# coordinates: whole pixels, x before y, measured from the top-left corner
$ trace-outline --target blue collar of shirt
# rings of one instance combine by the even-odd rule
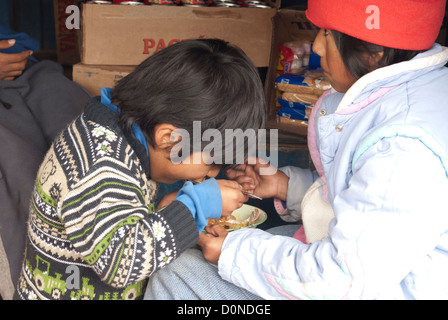
[[[101,99],[101,103],[112,110],[113,111],[119,116],[120,114],[120,110],[117,106],[112,104],[111,102],[112,94],[112,89],[103,87],[100,91]],[[149,158],[149,151],[147,146],[146,139],[140,127],[134,122],[131,126],[131,130],[134,135],[141,144],[145,147],[148,156]]]

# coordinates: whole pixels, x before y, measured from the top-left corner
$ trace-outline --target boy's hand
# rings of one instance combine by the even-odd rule
[[[25,68],[28,58],[33,52],[30,50],[25,51],[18,53],[0,53],[0,80],[12,80],[16,77],[22,74],[22,73]],[[6,49],[13,46],[15,44],[15,40],[11,39],[12,40],[0,40],[0,49]]]
[[[272,167],[268,163],[260,162],[260,160],[251,158],[250,162],[255,164],[249,164],[247,159],[246,164],[241,165],[234,169],[227,170],[226,174],[229,179],[232,179],[242,185],[243,189],[260,197],[265,198],[275,197],[286,201],[286,197],[289,179],[284,173],[278,170],[268,170],[276,173],[268,175],[260,174],[260,170]]]
[[[201,246],[204,257],[210,262],[214,264],[217,264],[220,257],[221,252],[223,243],[228,233],[228,232],[224,227],[217,225],[212,226],[206,226],[204,230],[208,233],[201,233],[199,240],[198,245]]]
[[[175,191],[164,195],[160,201],[159,202],[155,210],[157,211],[163,208],[168,206],[170,204],[175,200],[178,193],[178,191]]]
[[[229,180],[217,180],[221,192],[222,202],[222,216],[228,216],[235,210],[241,207],[244,203],[248,201],[248,197],[242,193],[243,188],[238,182]]]

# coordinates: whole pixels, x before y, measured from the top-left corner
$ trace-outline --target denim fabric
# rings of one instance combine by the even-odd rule
[[[149,300],[260,300],[261,298],[222,279],[218,273],[217,266],[206,261],[198,247],[194,247],[184,252],[180,257],[163,269],[160,270],[149,279],[144,299]],[[279,235],[292,236],[298,228],[298,225],[285,225],[266,230],[270,233]]]

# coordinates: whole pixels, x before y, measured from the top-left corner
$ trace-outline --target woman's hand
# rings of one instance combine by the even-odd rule
[[[261,160],[256,158],[251,158],[246,161],[246,164],[241,165],[234,169],[227,170],[226,174],[228,178],[234,180],[240,184],[244,190],[263,198],[268,198],[275,197],[284,200],[286,200],[289,178],[282,172]],[[273,174],[262,174],[267,172]]]
[[[201,246],[204,257],[210,262],[214,264],[217,264],[220,257],[221,252],[223,243],[228,233],[228,231],[223,227],[219,225],[214,225],[212,226],[206,226],[204,230],[208,233],[201,233],[199,240],[198,245]]]
[[[221,192],[222,202],[222,216],[228,216],[235,210],[241,207],[244,203],[248,201],[248,197],[242,193],[243,188],[238,182],[230,180],[224,180],[216,180],[219,186]]]
[[[0,53],[0,80],[12,80],[16,77],[22,74],[23,70],[25,69],[28,57],[34,52],[30,50],[17,53]],[[0,40],[0,49],[6,49],[12,47],[15,43],[14,38],[9,40]]]

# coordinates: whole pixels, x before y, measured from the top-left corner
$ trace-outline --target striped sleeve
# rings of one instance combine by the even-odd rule
[[[54,145],[54,160],[47,170],[50,175],[58,176],[60,181],[64,181],[61,185],[61,192],[58,198],[58,215],[63,224],[69,241],[105,283],[120,288],[144,279],[175,259],[183,250],[197,242],[198,232],[193,218],[187,207],[178,202],[164,209],[162,213],[153,212],[156,189],[155,183],[147,178],[139,158],[117,127],[101,125],[81,117],[60,135],[58,140]]]
[[[123,287],[150,276],[153,272],[171,262],[179,255],[183,248],[179,248],[179,242],[183,241],[173,229],[173,223],[178,229],[180,223],[195,226],[193,218],[186,208],[178,205],[166,208],[169,212],[158,213],[152,212],[152,205],[148,207],[145,203],[145,197],[138,183],[125,168],[117,169],[119,164],[108,158],[96,164],[92,169],[66,196],[61,209],[61,216],[64,223],[69,240],[85,259],[88,264],[92,265],[104,282],[116,287]],[[191,239],[190,246],[195,240]]]

